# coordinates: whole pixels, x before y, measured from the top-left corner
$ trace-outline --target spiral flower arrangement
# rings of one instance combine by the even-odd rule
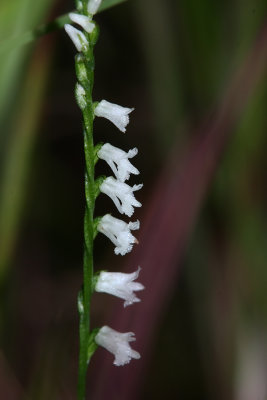
[[[110,239],[115,246],[114,253],[124,255],[132,250],[133,246],[137,241],[131,231],[139,229],[139,221],[127,223],[108,214],[101,217],[94,217],[95,202],[99,194],[103,193],[110,197],[119,212],[130,217],[134,214],[134,207],[141,207],[141,203],[135,199],[134,192],[142,188],[142,184],[131,186],[126,183],[131,174],[138,175],[139,171],[134,167],[130,161],[138,152],[136,148],[130,150],[126,152],[108,143],[94,145],[93,134],[93,124],[95,117],[103,117],[112,122],[124,134],[129,121],[129,115],[134,109],[114,104],[106,100],[98,102],[93,102],[92,97],[94,78],[94,47],[97,41],[99,30],[93,19],[101,4],[101,0],[85,0],[76,2],[77,11],[69,14],[70,20],[80,28],[78,29],[69,24],[65,24],[65,30],[79,53],[75,57],[76,76],[78,80],[75,91],[76,99],[83,116],[84,147],[85,161],[85,193],[86,205],[84,221],[84,246],[83,287],[78,296],[78,307],[80,318],[80,344],[78,386],[78,399],[83,400],[85,396],[86,371],[90,360],[98,346],[102,346],[114,355],[114,365],[121,366],[129,363],[132,358],[136,359],[140,358],[140,354],[131,348],[130,343],[135,340],[134,332],[120,333],[107,326],[101,328],[91,329],[90,324],[90,304],[93,291],[110,294],[124,300],[124,307],[140,301],[135,292],[144,289],[143,285],[136,281],[140,271],[140,267],[131,274],[101,271],[98,275],[94,273],[93,252],[93,243],[98,231]],[[95,179],[95,165],[100,159],[106,162],[115,176],[102,177]]]

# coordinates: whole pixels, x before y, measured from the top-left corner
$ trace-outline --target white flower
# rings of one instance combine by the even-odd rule
[[[92,15],[96,14],[102,2],[102,0],[89,0],[88,5],[88,13]]]
[[[75,13],[69,13],[69,17],[71,20],[73,22],[79,25],[88,33],[92,33],[95,27],[95,25],[88,16],[83,15]]]
[[[97,226],[97,230],[107,236],[113,243],[116,246],[114,250],[115,254],[119,254],[124,255],[132,250],[133,244],[138,242],[134,236],[132,235],[130,231],[139,229],[140,225],[139,221],[127,223],[119,219],[113,217],[109,214],[103,216]]]
[[[86,51],[89,45],[89,44],[84,34],[79,30],[75,28],[71,25],[69,24],[65,24],[64,27],[65,30],[68,35],[73,42],[78,52],[85,51]]]
[[[117,366],[121,366],[130,363],[131,358],[138,359],[140,358],[140,354],[132,349],[129,344],[129,342],[135,341],[134,333],[131,332],[123,333],[118,332],[107,326],[103,326],[99,331],[95,338],[95,342],[99,345],[103,347],[114,355],[115,357],[113,364]]]
[[[137,279],[141,268],[139,267],[137,271],[130,273],[106,272],[102,271],[99,276],[96,285],[95,290],[98,292],[104,292],[118,297],[125,300],[124,307],[125,307],[141,300],[135,296],[134,291],[139,291],[144,289],[144,287],[141,283],[137,282],[132,282]]]
[[[104,193],[110,197],[116,206],[118,210],[121,214],[125,214],[130,217],[131,217],[134,211],[134,207],[141,207],[141,203],[136,200],[134,196],[133,192],[142,188],[143,184],[135,185],[132,187],[125,183],[121,182],[117,180],[112,177],[107,177],[104,181],[100,186],[100,192]]]
[[[128,125],[129,121],[129,115],[127,115],[135,109],[133,108],[128,108],[120,106],[116,104],[111,103],[105,100],[101,100],[98,104],[94,111],[96,116],[106,118],[112,122],[120,131],[125,132],[126,130],[126,126]]]
[[[130,149],[128,153],[116,147],[115,147],[108,143],[105,143],[98,152],[98,157],[103,160],[105,160],[112,170],[116,177],[119,181],[124,182],[129,179],[131,173],[137,175],[139,174],[139,171],[130,163],[129,159],[135,156],[138,152],[137,148]]]

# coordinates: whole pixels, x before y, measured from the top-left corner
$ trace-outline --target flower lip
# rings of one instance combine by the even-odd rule
[[[95,342],[99,345],[103,347],[114,355],[115,357],[113,364],[117,366],[122,366],[129,363],[133,359],[140,359],[141,355],[130,347],[129,343],[136,340],[133,332],[122,333],[118,332],[107,326],[103,326],[97,334],[95,338]]]

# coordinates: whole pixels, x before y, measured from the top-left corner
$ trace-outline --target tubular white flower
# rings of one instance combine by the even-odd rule
[[[104,193],[110,197],[116,206],[118,210],[121,214],[125,214],[130,217],[131,217],[134,211],[134,207],[140,207],[143,205],[135,199],[133,192],[138,190],[142,188],[143,184],[135,185],[132,187],[125,183],[121,182],[117,180],[112,177],[107,177],[104,181],[100,186],[100,192]]]
[[[89,0],[88,5],[88,13],[92,15],[96,14],[102,2],[102,0]]]
[[[113,364],[117,366],[122,366],[129,363],[133,359],[140,359],[140,354],[132,349],[129,344],[129,342],[135,341],[134,333],[131,332],[123,333],[118,332],[107,326],[103,326],[99,331],[95,338],[95,342],[99,345],[103,347],[114,355],[115,357]]]
[[[69,24],[65,24],[64,27],[65,30],[74,44],[78,52],[86,51],[87,47],[88,49],[89,44],[85,36],[82,32],[71,25]]]
[[[102,271],[99,276],[95,288],[96,292],[102,292],[110,294],[125,300],[124,307],[132,304],[136,302],[140,302],[140,299],[135,295],[134,291],[139,291],[144,289],[144,287],[140,282],[132,282],[138,278],[141,269],[139,266],[136,272],[130,273],[106,272]]]
[[[71,20],[73,22],[79,25],[88,33],[92,33],[95,27],[95,25],[88,16],[83,15],[75,13],[69,13],[69,17]]]
[[[132,250],[133,244],[138,242],[135,237],[131,234],[131,230],[135,230],[139,229],[140,225],[139,221],[127,223],[119,219],[113,217],[109,214],[103,216],[97,226],[97,230],[107,236],[113,243],[116,246],[114,250],[115,254],[119,254],[124,255]]]
[[[100,159],[105,160],[112,170],[114,174],[119,181],[124,182],[129,179],[131,173],[137,175],[140,173],[131,163],[128,159],[135,156],[138,152],[137,148],[134,148],[128,151],[128,153],[116,147],[115,147],[108,143],[105,143],[98,152],[98,156]]]
[[[135,109],[133,108],[128,108],[120,106],[116,104],[111,103],[105,100],[101,100],[96,107],[94,112],[96,116],[101,117],[103,117],[111,121],[118,129],[124,133],[129,122],[129,115],[127,115]]]

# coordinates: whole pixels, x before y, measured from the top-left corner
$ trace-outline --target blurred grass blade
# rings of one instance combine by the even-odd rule
[[[27,44],[44,35],[62,28],[66,23],[70,23],[70,20],[68,14],[64,14],[53,21],[49,23],[40,25],[39,27],[30,31],[26,32],[19,36],[13,37],[7,39],[2,43],[0,45],[0,56],[2,55],[11,49],[15,49],[26,44]],[[101,12],[121,3],[127,0],[105,0],[100,7],[99,12]]]
[[[23,202],[26,183],[30,165],[31,153],[42,107],[43,96],[46,86],[51,58],[51,47],[50,43],[46,43],[37,49],[32,60],[22,91],[20,102],[17,113],[14,116],[14,130],[11,138],[8,144],[4,168],[3,182],[1,187],[0,218],[0,281],[5,277],[5,273],[9,264],[14,245]]]
[[[172,11],[169,2],[165,2],[160,0],[137,0],[134,4],[136,15],[136,26],[138,27],[140,39],[140,46],[142,46],[148,72],[151,96],[155,113],[155,124],[154,129],[158,143],[159,154],[163,156],[164,152],[173,140],[173,133],[181,116],[181,96],[182,88],[181,81],[177,59],[177,45],[174,39],[175,35],[175,27],[172,23],[170,16]],[[151,18],[151,10],[153,10],[153,18]]]
[[[14,112],[17,102],[17,96],[23,77],[26,59],[29,53],[29,48],[17,48],[11,44],[7,44],[5,54],[0,53],[0,143],[0,156],[2,159],[5,153],[5,143],[10,134],[9,127],[12,120],[10,117]],[[46,19],[52,4],[52,0],[40,0],[37,2],[34,0],[12,0],[12,2],[6,0],[0,2],[0,35],[2,44],[14,38],[22,38],[25,32],[29,31],[36,26],[42,21]]]
[[[11,49],[9,48],[15,49],[21,46],[29,43],[42,36],[46,34],[54,31],[63,27],[65,24],[70,22],[68,15],[68,13],[57,18],[53,21],[49,23],[40,25],[40,26],[33,30],[26,32],[22,35],[5,40],[0,46],[0,56]]]
[[[151,354],[151,350],[155,343],[155,334],[159,325],[163,320],[163,316],[175,286],[184,253],[208,189],[218,167],[226,145],[234,132],[234,127],[243,115],[249,101],[266,78],[267,64],[267,21],[251,49],[248,55],[229,81],[217,109],[209,118],[204,120],[198,131],[191,134],[192,139],[182,151],[179,140],[175,143],[161,174],[156,181],[155,189],[150,194],[150,203],[146,205],[146,216],[143,220],[142,229],[139,236],[139,242],[146,245],[138,247],[129,256],[127,264],[123,271],[129,273],[133,265],[142,264],[142,284],[150,289],[142,294],[143,307],[137,308],[132,307],[126,314],[121,314],[121,307],[119,303],[112,307],[112,315],[106,318],[106,322],[120,331],[127,331],[130,327],[138,339],[138,350],[142,355],[142,363],[136,363],[133,370],[120,370],[113,367],[108,358],[103,354],[99,354],[97,362],[94,366],[95,371],[101,370],[101,379],[106,385],[98,384],[95,374],[91,382],[92,398],[113,400],[118,398],[122,399],[133,400],[140,398],[140,390],[144,382],[145,372]],[[146,320],[146,324],[139,323]],[[110,395],[115,392],[115,396]]]
[[[101,11],[107,10],[107,9],[120,4],[121,3],[127,1],[125,0],[104,0],[101,5],[98,12],[103,12]]]

